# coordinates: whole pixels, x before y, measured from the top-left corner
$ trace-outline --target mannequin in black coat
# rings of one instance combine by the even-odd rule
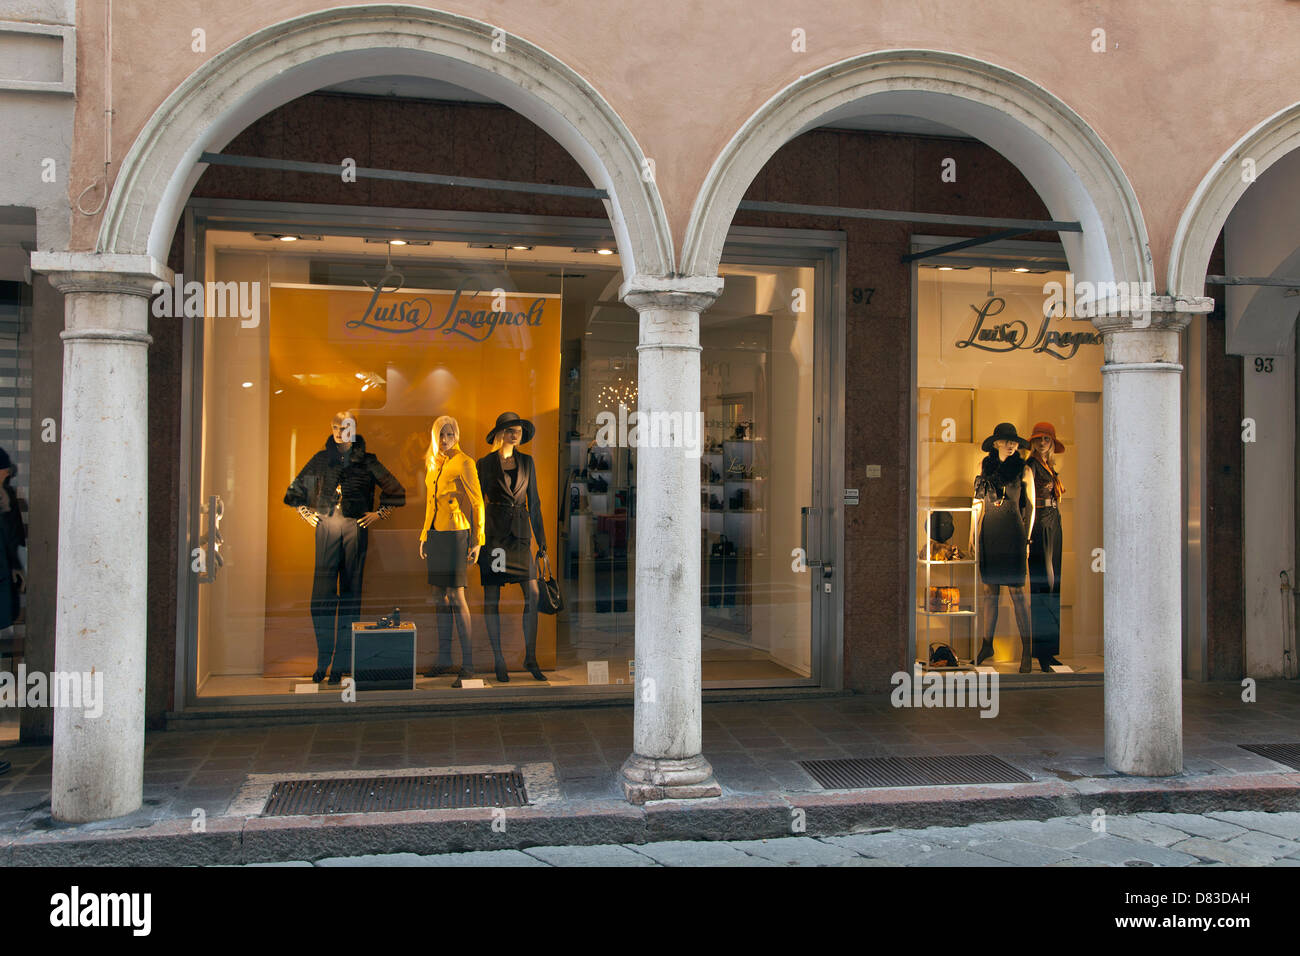
[[[356,422],[348,412],[339,412],[331,423],[332,435],[321,450],[312,457],[287,489],[283,503],[297,508],[299,514],[315,529],[315,566],[310,610],[319,654],[313,682],[319,684],[328,668],[330,683],[337,684],[351,667],[351,627],[359,618],[369,527],[406,503],[403,485],[365,447],[364,438],[356,434]],[[372,511],[376,489],[380,494],[380,508]]]
[[[538,626],[538,595],[537,570],[531,554],[531,541],[537,539],[539,560],[546,557],[546,538],[537,486],[536,470],[531,456],[516,450],[524,439],[526,425],[528,438],[532,438],[532,423],[521,420],[515,425],[503,424],[511,413],[498,417],[498,426],[488,435],[494,450],[477,461],[479,481],[484,498],[486,542],[477,557],[484,594],[484,616],[493,653],[497,681],[508,682],[508,671],[501,649],[499,601],[503,584],[518,583],[524,596],[523,626],[525,645],[525,667],[536,680],[547,680],[536,659],[536,645]]]

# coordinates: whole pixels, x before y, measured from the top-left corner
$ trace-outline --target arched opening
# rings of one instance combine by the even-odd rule
[[[822,552],[809,558],[834,567],[834,587],[818,588],[813,600],[831,602],[818,619],[841,619],[844,684],[859,690],[884,691],[895,673],[926,665],[933,643],[946,643],[960,661],[1015,675],[1018,662],[1037,657],[1033,682],[1098,683],[1101,675],[1103,578],[1094,561],[1103,544],[1102,346],[1086,312],[1044,312],[1049,283],[1115,283],[1136,297],[1151,295],[1153,279],[1140,209],[1122,169],[1094,132],[1068,107],[1026,78],[973,59],[930,51],[884,51],[833,65],[792,83],[752,116],[717,159],[695,202],[680,266],[686,275],[710,275],[725,239],[739,227],[838,230],[846,235],[841,289],[848,300],[831,359],[842,363],[814,420],[835,423],[811,454],[810,486],[825,489],[811,520]],[[1001,422],[1013,422],[1024,439],[1041,423],[1053,424],[1067,451],[1057,460],[1066,491],[1039,498],[1044,508],[1060,509],[1060,523],[1041,547],[1065,551],[1048,559],[1056,603],[1026,600],[1025,617],[1056,619],[1054,646],[1031,645],[1007,588],[991,595],[1001,602],[1000,624],[987,621],[980,532],[970,547],[972,480],[981,471],[984,442]],[[966,237],[987,237],[1014,225],[1020,232],[1006,241],[948,249]],[[927,534],[933,512],[954,524],[941,536]],[[1070,650],[1069,614],[1074,613],[1080,652]],[[983,655],[985,631],[996,635],[992,660]]]
[[[625,274],[663,275],[671,271],[671,240],[654,183],[642,178],[642,155],[629,131],[600,95],[567,66],[534,45],[478,21],[420,7],[387,5],[380,7],[344,7],[291,19],[253,34],[214,56],[172,93],[141,132],[124,159],[101,226],[98,246],[102,253],[147,253],[164,260],[182,206],[205,167],[198,160],[204,151],[218,151],[241,130],[276,107],[322,87],[376,75],[376,62],[382,62],[384,74],[424,77],[469,88],[525,116],[557,140],[582,167],[596,187],[607,191],[610,221],[623,254]]]
[[[1296,529],[1295,326],[1300,304],[1300,239],[1295,228],[1300,208],[1300,110],[1298,103],[1262,121],[1224,153],[1207,173],[1181,217],[1172,246],[1168,272],[1171,292],[1188,297],[1214,293],[1219,306],[1191,342],[1192,357],[1204,368],[1187,397],[1200,426],[1189,434],[1188,488],[1204,488],[1204,495],[1189,500],[1188,528],[1202,528],[1195,553],[1197,578],[1206,582],[1198,597],[1198,672],[1205,680],[1296,676],[1296,655],[1291,627],[1294,611],[1289,586],[1294,582]]]
[[[291,694],[319,671],[354,674],[358,642],[344,643],[345,617],[375,619],[400,606],[419,626],[416,675],[406,666],[407,690],[440,666],[460,628],[453,611],[428,606],[432,571],[415,554],[422,532],[443,531],[426,498],[430,423],[444,412],[459,419],[462,449],[472,461],[490,453],[485,437],[501,413],[517,412],[535,427],[533,489],[545,523],[531,527],[534,548],[550,545],[551,572],[574,583],[572,617],[602,613],[627,623],[630,501],[610,487],[613,471],[626,480],[633,464],[624,449],[588,457],[589,419],[608,396],[631,400],[636,323],[616,297],[622,279],[672,273],[671,242],[653,179],[642,177],[643,158],[630,133],[597,92],[546,52],[486,24],[421,8],[359,7],[312,14],[261,31],[215,56],[160,106],[126,157],[100,231],[101,252],[149,254],[179,266],[175,222],[187,214],[186,277],[250,291],[233,323],[220,299],[186,332],[181,323],[155,322],[154,352],[176,357],[149,382],[154,414],[177,420],[187,397],[193,416],[180,422],[182,460],[153,455],[151,486],[169,488],[179,514],[182,561],[156,540],[150,590],[176,593],[181,706],[240,698]],[[364,512],[392,509],[360,544],[350,524],[332,561],[331,612],[313,583],[323,569],[319,519],[303,527],[283,485],[311,479],[314,453],[332,450],[329,424],[337,411],[351,412],[366,449],[394,482],[378,482]],[[476,669],[461,646],[456,669],[503,674],[537,657],[555,679],[555,621],[529,612],[527,589],[503,587],[497,634],[471,571]],[[625,653],[602,674],[585,667],[601,647],[572,641],[574,683],[630,684]],[[587,188],[580,197],[462,188],[465,178]],[[366,179],[365,169],[460,176],[456,187],[409,179]],[[342,164],[347,158],[363,172],[357,177],[303,173],[296,163]],[[342,606],[364,581],[345,581],[348,562],[367,570],[359,608]],[[256,157],[252,167],[227,166],[223,151]],[[184,556],[197,546],[210,561],[197,571]],[[309,492],[302,508],[319,518],[323,499]],[[423,327],[406,328],[399,317],[422,310]],[[226,561],[213,561],[215,531],[221,533]],[[341,499],[324,510],[354,519]],[[440,693],[458,674],[437,674]],[[321,650],[327,612],[330,654]],[[631,625],[617,629],[630,647]]]

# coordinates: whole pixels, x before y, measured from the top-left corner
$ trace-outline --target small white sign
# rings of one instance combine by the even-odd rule
[[[483,688],[486,686],[484,680],[480,678],[475,678],[471,679],[462,679],[461,684],[461,688]]]
[[[312,683],[299,683],[295,685],[295,694],[311,694],[319,692],[319,685]]]
[[[870,464],[866,466],[866,477],[871,478],[877,478],[881,477],[881,466],[878,464]]]
[[[846,488],[844,491],[844,505],[859,505],[859,489],[853,488],[852,489]]]
[[[608,661],[589,661],[587,665],[588,671],[588,678],[587,682],[589,685],[609,683],[609,670]]]

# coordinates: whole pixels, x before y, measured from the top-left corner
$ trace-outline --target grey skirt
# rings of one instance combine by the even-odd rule
[[[428,583],[432,586],[455,588],[466,586],[468,558],[468,530],[440,531],[429,529],[425,546]]]

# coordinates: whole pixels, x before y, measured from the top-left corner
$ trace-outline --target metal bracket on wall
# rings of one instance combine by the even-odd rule
[[[610,195],[603,189],[475,178],[373,168],[356,167],[354,171],[356,178],[409,182],[425,184],[532,193],[607,200]],[[339,164],[315,163],[204,152],[199,156],[199,162],[214,165],[340,176],[342,168]]]
[[[1286,289],[1285,296],[1291,296],[1300,295],[1300,278],[1249,277],[1243,276],[1206,275],[1206,285],[1225,285],[1281,287]]]

